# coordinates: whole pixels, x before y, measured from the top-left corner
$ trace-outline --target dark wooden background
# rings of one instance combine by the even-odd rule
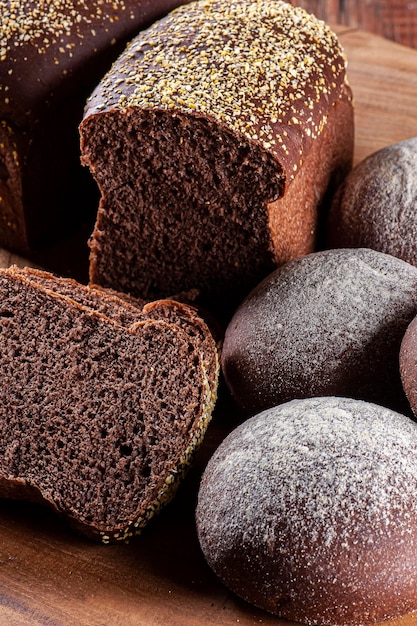
[[[337,23],[357,28],[379,35],[396,42],[410,47],[417,48],[417,0],[290,0],[291,4],[301,6],[331,24]]]

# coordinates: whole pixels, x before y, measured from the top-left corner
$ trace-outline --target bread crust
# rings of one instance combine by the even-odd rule
[[[293,401],[270,409],[244,422],[225,439],[209,461],[201,482],[196,517],[200,544],[209,564],[227,587],[248,601],[285,619],[310,625],[339,626],[360,626],[400,616],[417,609],[417,510],[415,497],[416,483],[416,424],[404,416],[376,405],[345,398],[327,397]]]
[[[225,3],[211,0],[179,8],[133,40],[89,99],[80,129],[83,164],[88,165],[102,193],[95,229],[91,240],[90,281],[125,291],[140,297],[163,297],[178,291],[196,288],[212,302],[235,292],[235,302],[273,268],[293,257],[310,252],[317,243],[318,212],[329,191],[351,167],[353,148],[353,109],[351,92],[346,80],[346,61],[336,37],[325,25],[306,13],[280,1]],[[124,224],[129,260],[116,269],[105,241],[113,240],[121,250],[120,229],[112,227],[116,221]],[[161,211],[161,222],[174,216],[161,234],[147,235],[153,215]],[[246,180],[247,187],[232,188],[234,180]],[[188,260],[180,258],[178,250],[189,248]],[[152,171],[162,171],[157,181],[152,181]],[[152,201],[141,189],[154,190]],[[222,154],[222,145],[227,147],[231,160]],[[172,199],[178,186],[178,200]]]
[[[397,257],[417,267],[417,225],[415,208],[417,195],[417,187],[414,174],[417,167],[417,137],[412,137],[387,146],[372,154],[356,165],[339,187],[332,203],[327,225],[326,247],[368,247]]]
[[[79,164],[78,129],[85,101],[98,81],[132,36],[182,2],[177,0],[88,0],[61,2],[50,0],[40,3],[36,0],[0,0],[0,51],[0,245],[21,253],[29,254],[59,234],[67,234],[69,228],[82,221],[90,210],[90,219],[94,214],[95,194]],[[78,185],[77,192],[65,206],[66,199]],[[94,210],[88,208],[91,201]]]
[[[331,108],[323,131],[313,144],[298,174],[287,187],[283,197],[267,206],[271,243],[275,256],[275,264],[279,266],[300,256],[312,252],[323,243],[323,231],[329,206],[329,201],[340,183],[351,169],[354,140],[354,111],[352,105],[352,95],[350,87],[346,85],[342,91],[340,99],[334,102]]]
[[[296,398],[335,395],[354,397],[384,405],[409,414],[409,407],[402,390],[398,365],[398,357],[401,341],[408,326],[417,313],[417,268],[397,258],[369,249],[336,249],[322,251],[301,257],[277,269],[256,287],[238,307],[226,330],[222,354],[222,368],[225,379],[236,402],[245,413],[250,414]]]

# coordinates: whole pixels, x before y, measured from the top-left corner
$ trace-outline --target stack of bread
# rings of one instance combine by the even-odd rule
[[[357,626],[417,611],[417,426],[417,266],[394,245],[385,250],[369,233],[368,224],[385,223],[391,244],[396,238],[386,211],[357,209],[362,184],[392,157],[382,154],[351,172],[354,132],[352,95],[346,76],[346,59],[336,36],[323,22],[282,0],[197,0],[190,2],[95,2],[39,4],[0,0],[6,19],[0,29],[0,91],[2,98],[0,136],[0,235],[3,246],[27,252],[86,215],[82,196],[95,223],[90,235],[89,286],[45,271],[13,267],[0,271],[1,390],[0,496],[43,501],[65,516],[78,531],[106,542],[126,539],[139,531],[173,494],[203,437],[216,403],[220,363],[224,380],[219,403],[230,393],[242,422],[216,450],[202,477],[196,516],[198,537],[207,562],[232,591],[265,610],[301,623]],[[72,176],[79,176],[79,157],[89,169],[100,194],[98,204]],[[409,168],[417,153],[414,140],[399,148],[398,168]],[[217,341],[208,321],[213,314],[225,324],[224,343]],[[138,30],[176,6],[175,10],[142,31]],[[91,91],[82,117],[79,102]]]

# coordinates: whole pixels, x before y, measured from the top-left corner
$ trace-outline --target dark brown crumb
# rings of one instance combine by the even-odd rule
[[[124,538],[142,526],[168,496],[188,462],[207,425],[212,407],[212,399],[200,354],[195,345],[178,326],[160,321],[139,322],[128,330],[100,314],[76,303],[65,296],[60,296],[5,270],[0,276],[1,309],[0,313],[1,359],[0,387],[3,394],[1,414],[0,474],[6,485],[3,495],[12,496],[15,482],[17,496],[31,497],[37,492],[85,533],[100,536],[106,541],[112,538]]]

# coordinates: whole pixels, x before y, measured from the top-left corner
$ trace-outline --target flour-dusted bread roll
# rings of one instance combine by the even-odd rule
[[[326,397],[293,401],[266,411],[246,421],[226,438],[209,462],[201,481],[196,518],[200,544],[210,566],[230,589],[252,603],[285,618],[310,625],[357,626],[396,617],[417,609],[417,426],[413,421],[388,409],[372,404],[350,399]]]
[[[417,313],[417,268],[394,257],[369,249],[339,249],[315,253],[296,260],[275,271],[253,290],[235,313],[226,331],[222,355],[222,366],[226,381],[237,403],[247,412],[254,412],[292,399],[328,395],[348,396],[375,402],[405,411],[410,411],[401,386],[398,358],[401,341],[408,325]]]
[[[414,318],[411,322],[406,331],[401,344],[400,353],[400,374],[404,390],[414,414],[417,418],[417,318]]]
[[[0,4],[0,245],[28,255],[57,236],[67,234],[70,227],[87,218],[93,223],[97,200],[94,187],[80,165],[78,128],[87,96],[132,36],[179,4],[179,0],[42,0],[2,0]]]
[[[74,288],[72,297],[53,290],[53,283],[44,286],[23,272],[12,269],[0,271],[0,371],[1,407],[0,430],[0,497],[21,498],[48,503],[82,533],[105,542],[125,539],[138,532],[164,503],[170,499],[204,434],[212,412],[215,396],[214,380],[204,359],[207,349],[199,335],[190,331],[191,315],[187,325],[138,316],[139,320],[126,327],[118,321],[121,305],[107,303],[107,316],[97,311],[98,306],[81,304]]]
[[[350,90],[346,83],[345,59],[336,37],[320,20],[280,0],[237,1],[203,0],[179,8],[133,40],[89,99],[81,127],[82,157],[101,189],[101,202],[91,244],[90,281],[146,298],[162,297],[196,287],[204,300],[221,302],[223,310],[228,302],[234,302],[274,267],[313,249],[317,233],[318,207],[328,189],[350,168],[353,142],[353,116]]]
[[[328,247],[367,247],[390,254],[417,266],[417,136],[398,143],[390,145],[367,157],[354,168],[338,189],[329,215],[327,239]]]

